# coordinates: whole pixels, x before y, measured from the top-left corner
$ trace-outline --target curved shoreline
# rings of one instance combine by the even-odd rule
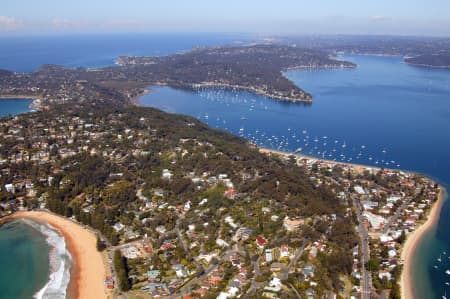
[[[33,112],[33,110],[41,110],[42,108],[42,104],[43,98],[40,96],[36,96],[18,95],[0,95],[0,100],[31,100],[32,102],[29,106],[30,111],[27,112]]]
[[[42,211],[28,211],[26,212],[17,212],[7,217],[2,222],[11,219],[27,218],[39,222],[49,224],[56,229],[65,239],[67,248],[73,259],[70,281],[67,290],[67,297],[73,299],[95,298],[106,299],[107,297],[104,286],[104,279],[106,275],[107,267],[100,252],[96,250],[96,236],[90,231],[66,218]]]
[[[403,269],[399,283],[401,288],[401,298],[406,299],[413,299],[417,297],[414,294],[413,258],[417,248],[424,235],[426,235],[438,222],[443,203],[447,197],[447,190],[441,185],[439,185],[440,191],[437,199],[434,203],[430,211],[426,217],[426,221],[415,228],[414,231],[408,234],[406,241],[401,250],[401,261],[403,261]],[[366,165],[347,163],[341,163],[337,161],[332,161],[313,157],[301,154],[297,154],[291,153],[259,147],[258,148],[259,151],[264,154],[274,154],[284,156],[289,156],[293,155],[301,158],[310,159],[332,163],[347,165],[353,167],[355,170],[360,171],[367,168],[378,169],[381,169],[379,168]]]
[[[409,62],[406,60],[405,59],[404,63],[411,66],[420,67],[428,68],[441,69],[450,69],[450,65],[437,65],[425,64]]]
[[[250,92],[258,95],[266,97],[270,99],[290,103],[294,103],[311,104],[313,101],[312,96],[308,93],[306,91],[302,90],[306,96],[306,98],[293,97],[277,95],[255,87],[232,84],[211,82],[204,82],[200,83],[193,83],[176,85],[166,84],[152,84],[148,86],[168,87],[176,89],[178,88],[182,88],[196,91],[194,90],[201,88],[223,88],[232,90],[233,89]],[[130,101],[136,105],[141,97],[149,93],[149,87],[147,87],[145,92],[137,95],[133,98]]]
[[[304,159],[307,159],[320,161],[333,164],[344,165],[352,167],[357,171],[363,171],[366,169],[382,170],[380,169],[383,169],[377,166],[373,166],[361,164],[353,163],[324,159],[299,153],[294,153],[277,150],[273,150],[268,148],[262,147],[257,146],[258,149],[260,153],[267,154],[275,154],[283,156],[293,156]],[[405,170],[397,169],[393,169],[392,170],[399,171],[403,171]],[[388,170],[389,168],[382,168]]]
[[[402,249],[401,255],[401,259],[403,262],[403,268],[400,281],[401,293],[401,298],[408,299],[416,298],[414,291],[414,282],[413,263],[416,250],[421,240],[438,222],[440,215],[441,209],[447,193],[444,187],[440,186],[441,190],[437,200],[434,204],[429,214],[428,214],[426,222],[417,227],[413,232],[408,235],[405,243]]]

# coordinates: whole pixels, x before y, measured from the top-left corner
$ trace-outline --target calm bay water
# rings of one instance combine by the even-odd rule
[[[14,115],[30,111],[30,106],[32,102],[32,100],[24,99],[0,99],[0,117],[2,117],[10,115]]]
[[[37,291],[43,287],[48,279],[49,269],[49,259],[48,252],[50,248],[46,241],[45,236],[32,227],[19,220],[15,220],[4,225],[0,226],[0,263],[2,271],[0,271],[0,298],[28,299],[33,297]]]
[[[44,64],[56,64],[71,67],[97,67],[114,65],[116,58],[121,55],[166,55],[187,50],[199,46],[211,46],[231,44],[238,45],[249,40],[249,35],[235,34],[123,34],[112,35],[27,37],[0,37],[0,68],[20,72],[32,72]],[[0,271],[0,298],[31,298],[35,295],[47,298],[66,298],[66,288],[69,275],[68,270],[71,263],[70,255],[66,252],[64,240],[57,233],[42,226],[38,229],[24,222],[16,221],[0,226],[0,269],[9,271]],[[16,99],[0,99],[0,117],[19,114],[30,111],[32,100]],[[49,256],[50,252],[55,266],[62,265],[49,281]],[[35,293],[40,290],[39,294]]]
[[[142,98],[143,104],[160,108],[169,112],[192,115],[211,125],[245,137],[263,146],[290,151],[302,149],[302,153],[338,160],[419,171],[434,177],[449,187],[450,180],[450,71],[413,67],[403,64],[400,57],[346,56],[342,58],[358,63],[358,68],[354,70],[334,70],[292,71],[285,75],[314,96],[314,103],[310,105],[283,103],[245,92],[235,92],[227,90],[206,90],[194,92],[157,87],[153,93]],[[242,35],[180,34],[139,34],[135,35],[123,35],[13,38],[0,37],[0,68],[29,73],[45,63],[59,64],[71,67],[81,66],[92,67],[112,65],[118,55],[165,55],[189,49],[196,46],[239,44],[251,37]],[[441,298],[445,291],[450,294],[450,287],[445,284],[450,278],[444,271],[450,268],[450,259],[446,260],[435,270],[436,260],[443,251],[450,253],[450,208],[448,200],[443,207],[439,224],[423,240],[415,257],[415,280],[417,298]],[[13,228],[0,227],[0,266],[14,269],[15,261],[7,259],[9,251],[2,252],[2,247],[10,250],[22,244],[9,236],[17,238],[24,234],[32,251],[42,245],[38,242],[33,244],[35,238],[42,238],[41,234],[23,225]],[[0,100],[0,116],[25,112],[30,104],[23,100]],[[23,274],[29,277],[27,294],[33,294],[32,279],[47,278],[48,268],[37,266]],[[0,295],[11,280],[0,273]],[[44,259],[29,253],[30,265],[39,264]],[[48,248],[40,252],[48,259]]]
[[[249,139],[262,146],[288,151],[300,150],[306,154],[329,159],[417,171],[434,177],[446,186],[450,186],[450,70],[444,70],[412,67],[402,63],[402,57],[345,56],[341,58],[358,63],[358,69],[290,71],[285,76],[315,96],[312,105],[297,104],[280,102],[245,92],[220,89],[208,89],[195,92],[164,87],[154,87],[154,92],[143,97],[140,103],[170,112],[190,115],[198,118],[214,127],[226,130]],[[446,258],[438,266],[436,259],[445,251],[450,254],[450,207],[447,201],[444,205],[438,226],[428,234],[417,250],[414,265],[417,298],[441,298],[445,291],[450,294],[450,286],[446,285],[450,278],[444,271],[450,268],[450,259]]]

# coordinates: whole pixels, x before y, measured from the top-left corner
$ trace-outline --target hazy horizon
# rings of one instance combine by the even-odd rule
[[[315,38],[338,37],[385,37],[410,38],[415,38],[446,39],[450,38],[450,33],[446,35],[418,34],[377,34],[363,33],[359,34],[345,33],[294,33],[272,32],[243,32],[209,31],[127,31],[106,31],[102,32],[90,31],[80,31],[78,32],[19,32],[3,34],[0,34],[0,39],[5,38],[23,38],[56,37],[99,36],[113,36],[136,35],[168,35],[180,36],[199,35],[213,35],[213,34],[226,36],[227,35],[239,37],[239,36],[253,38],[269,39],[272,38]]]
[[[287,0],[277,3],[265,0],[215,2],[204,0],[183,1],[179,0],[170,0],[159,3],[142,0],[134,0],[120,3],[104,0],[67,2],[16,0],[1,5],[0,20],[0,36],[19,35],[77,34],[94,33],[211,33],[216,32],[285,35],[394,35],[417,36],[450,36],[450,20],[447,15],[450,10],[450,2],[443,0],[422,1],[416,0],[402,0],[394,1],[382,0],[375,3],[362,3],[356,0],[348,0],[339,2],[328,0],[312,3],[301,0]]]

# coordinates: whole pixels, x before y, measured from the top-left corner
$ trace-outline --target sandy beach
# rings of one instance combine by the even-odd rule
[[[18,99],[24,99],[29,100],[42,99],[42,97],[40,96],[36,96],[18,95],[0,95],[0,100]]]
[[[438,222],[442,205],[444,200],[444,196],[447,194],[445,189],[441,186],[441,191],[429,214],[425,223],[416,228],[413,232],[409,234],[401,252],[401,259],[403,262],[403,269],[400,282],[401,288],[402,298],[407,299],[414,299],[413,279],[412,264],[415,251],[423,236]],[[380,169],[380,168],[336,161],[332,161],[308,156],[300,154],[296,154],[263,148],[259,148],[259,152],[266,154],[274,154],[284,156],[288,156],[293,155],[301,158],[321,160],[325,162],[341,164],[347,165],[352,167],[358,171],[363,171],[368,168],[376,169]]]
[[[132,98],[131,99],[131,103],[135,106],[140,107],[144,107],[146,106],[142,105],[140,101],[142,97],[146,95],[151,93],[152,91],[151,89],[146,88],[143,92],[139,94]]]
[[[359,172],[361,172],[370,168],[374,170],[378,170],[382,169],[378,167],[359,164],[345,162],[329,160],[315,157],[302,154],[298,153],[293,153],[275,150],[259,147],[259,151],[264,154],[274,154],[284,156],[293,156],[306,159],[311,159],[319,161],[322,161],[327,163],[345,165],[350,166],[355,170]],[[388,168],[383,168],[386,169],[390,169]]]
[[[68,219],[47,212],[35,211],[29,212],[18,212],[9,217],[14,218],[28,218],[37,221],[49,224],[58,230],[64,237],[69,251],[75,261],[71,273],[71,278],[68,291],[71,298],[78,298],[82,299],[87,298],[108,298],[105,292],[104,281],[106,274],[108,268],[101,253],[96,250],[96,236],[90,231]]]
[[[29,107],[33,110],[41,110],[42,108],[42,104],[43,98],[40,96],[36,96],[18,95],[0,95],[0,100],[20,99],[27,100],[32,100],[32,102]]]
[[[407,237],[407,239],[403,247],[401,255],[401,259],[403,262],[403,269],[400,282],[401,288],[401,294],[402,298],[407,299],[411,299],[415,298],[413,284],[414,286],[413,275],[413,258],[417,247],[420,242],[421,238],[438,222],[442,205],[444,200],[444,197],[446,193],[444,189],[442,188],[437,201],[434,204],[427,218],[427,221],[417,228],[411,233]]]

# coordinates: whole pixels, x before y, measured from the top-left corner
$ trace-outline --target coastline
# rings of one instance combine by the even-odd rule
[[[67,297],[73,299],[93,298],[106,299],[107,297],[104,286],[104,280],[109,267],[105,264],[103,255],[96,250],[96,236],[90,231],[80,225],[73,222],[69,219],[48,212],[38,211],[29,211],[25,212],[21,211],[2,219],[2,223],[11,219],[19,219],[21,218],[30,219],[41,223],[48,224],[55,228],[65,239],[67,248],[72,257],[73,261],[70,280],[67,290]]]
[[[251,92],[271,99],[292,103],[311,104],[312,102],[312,98],[303,99],[297,98],[293,98],[275,95],[265,92],[265,91],[254,88],[236,85],[223,84],[217,83],[202,83],[200,84],[193,84],[189,86],[183,87],[186,88],[194,89],[201,88],[225,88],[234,89]],[[140,103],[140,99],[144,96],[151,93],[153,91],[150,89],[145,89],[144,92],[139,94],[132,98],[131,98],[130,102],[135,106],[140,107],[144,107],[146,106]],[[168,85],[154,85],[157,86],[165,86],[173,88],[178,88]]]
[[[41,96],[37,96],[17,95],[0,95],[0,100],[32,100],[32,102],[29,106],[30,110],[32,110],[28,112],[33,112],[34,110],[38,110],[38,111],[42,109],[42,105],[43,99]]]
[[[427,215],[424,223],[418,225],[408,236],[401,250],[401,255],[400,259],[403,263],[403,268],[399,282],[401,290],[401,298],[406,299],[415,299],[414,290],[414,283],[413,260],[417,247],[424,236],[438,223],[442,206],[448,195],[446,189],[441,185],[439,185],[440,191],[437,199],[433,204],[431,209]],[[347,163],[317,158],[301,154],[297,154],[257,147],[260,153],[267,154],[274,154],[287,157],[292,155],[301,158],[327,162],[330,163],[340,164],[349,166],[358,171],[363,171],[368,168],[380,170],[381,168],[358,164]]]
[[[405,60],[404,63],[411,66],[420,67],[428,68],[441,69],[450,69],[450,65],[445,65],[441,66],[437,65],[424,64],[409,62]]]
[[[140,99],[144,96],[151,93],[152,91],[151,89],[147,88],[145,88],[143,92],[138,94],[130,99],[130,101],[133,106],[140,107],[145,107],[145,105],[141,104]]]
[[[225,83],[207,82],[191,84],[190,87],[195,89],[198,88],[215,88],[213,87],[222,88],[227,88],[240,90],[252,92],[258,95],[261,95],[272,99],[286,102],[297,103],[305,103],[309,104],[313,102],[312,96],[305,91],[301,90],[306,96],[305,98],[301,97],[283,96],[271,93],[253,86],[246,86],[230,84]]]
[[[400,281],[401,293],[401,298],[407,299],[411,299],[415,298],[413,285],[414,286],[413,260],[417,247],[424,235],[429,232],[438,221],[440,216],[441,209],[447,193],[444,187],[440,186],[441,190],[437,199],[427,217],[427,220],[408,235],[405,243],[402,249],[401,255],[401,259],[403,262],[403,268]]]
[[[300,158],[321,161],[333,164],[344,165],[352,167],[355,170],[361,172],[368,169],[379,170],[383,169],[379,167],[367,165],[352,163],[337,161],[324,159],[306,155],[304,154],[297,153],[283,152],[285,151],[274,150],[262,147],[257,147],[260,153],[267,154],[275,154],[283,156],[294,156]],[[403,170],[397,169],[397,171],[401,171]],[[384,169],[390,169],[388,168],[382,168]]]
[[[250,92],[259,95],[275,100],[292,103],[312,104],[313,100],[311,95],[305,91],[302,90],[306,96],[306,98],[291,97],[278,95],[270,93],[261,89],[249,86],[236,85],[223,83],[209,82],[204,82],[200,83],[196,83],[183,85],[173,85],[158,83],[152,84],[149,86],[159,86],[175,88],[182,88],[194,90],[201,88],[220,88],[233,89]],[[146,88],[143,93],[137,95],[131,99],[131,103],[136,106],[143,106],[139,101],[141,97],[152,92],[151,89]]]

